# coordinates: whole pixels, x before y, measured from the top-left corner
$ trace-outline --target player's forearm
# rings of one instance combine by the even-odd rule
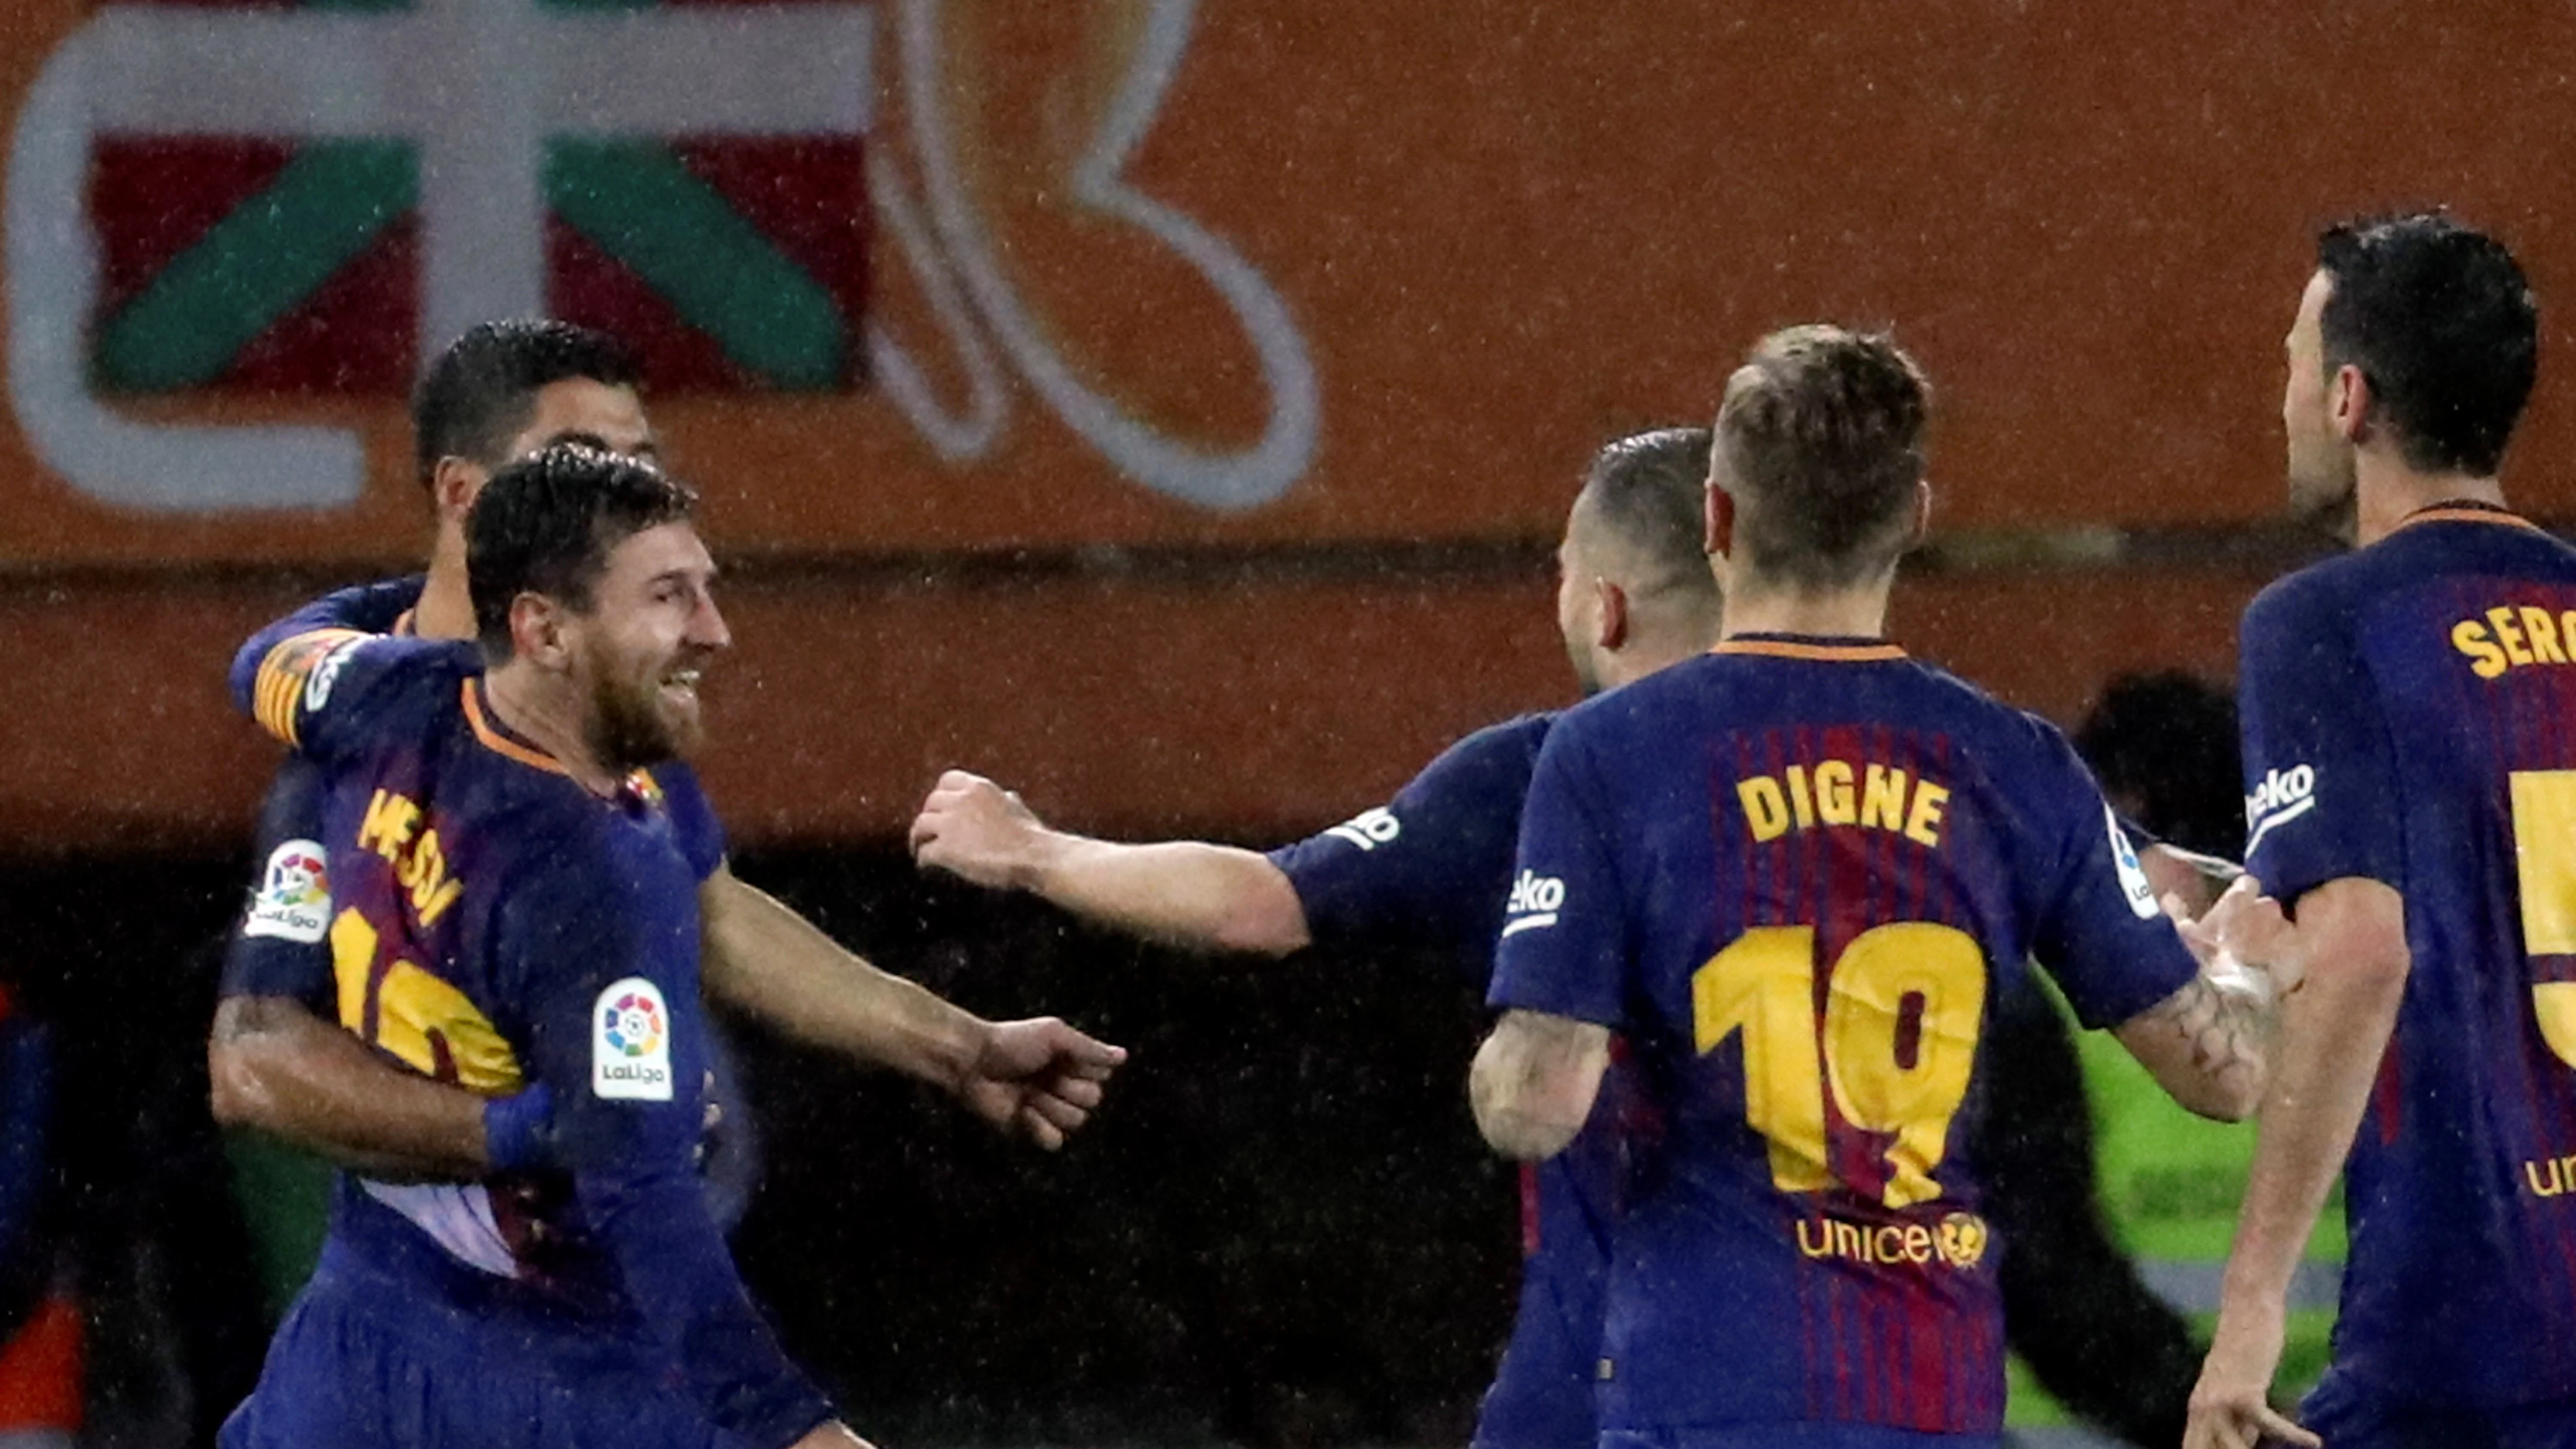
[[[1471,1105],[1481,1133],[1499,1154],[1520,1160],[1542,1160],[1563,1151],[1588,1120],[1608,1058],[1608,1031],[1604,1027],[1534,1012],[1508,1011],[1479,1050],[1470,1072]]]
[[[701,889],[704,912],[703,972],[708,990],[717,998],[753,1014],[789,1036],[954,1089],[980,1058],[991,1025],[912,982],[875,968],[772,897],[721,869]]]
[[[224,1125],[254,1128],[308,1149],[344,1167],[381,1178],[471,1180],[487,1172],[483,1097],[385,1064],[349,1033],[318,1019],[299,1004],[278,998],[232,997],[220,1004],[208,1048],[213,1114]]]
[[[1264,855],[1240,848],[1193,841],[1123,844],[1048,831],[1032,850],[1024,887],[1076,915],[1163,942],[1199,949],[1285,955],[1306,946],[1311,938],[1303,907],[1289,878]]]
[[[2224,1282],[2227,1299],[2250,1296],[2276,1302],[2285,1292],[2355,1138],[2397,1015],[2404,979],[2403,971],[2338,971],[2328,967],[2310,976],[2303,990],[2287,1002],[2278,1062],[2260,1113],[2256,1151]]]

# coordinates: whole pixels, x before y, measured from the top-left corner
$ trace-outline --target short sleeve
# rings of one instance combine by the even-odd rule
[[[2038,847],[2054,867],[2043,875],[2055,885],[2043,898],[2031,947],[2084,1025],[2098,1029],[2119,1024],[2167,999],[2198,976],[2198,963],[2162,911],[2130,837],[2083,764],[2055,727],[2034,719],[2028,722],[2040,739],[2046,774],[2032,785],[2029,802],[2049,807],[2033,815]]]
[[[1525,1010],[1617,1027],[1624,1022],[1628,966],[1626,902],[1614,860],[1617,834],[1607,826],[1614,817],[1590,762],[1578,715],[1556,726],[1539,755],[1524,809],[1489,1003],[1497,1008]]]
[[[1328,945],[1362,942],[1431,945],[1451,949],[1480,988],[1487,980],[1512,866],[1520,816],[1545,718],[1532,717],[1480,730],[1445,751],[1386,804],[1269,855],[1295,888],[1314,939]]]
[[[661,794],[677,846],[698,881],[706,881],[724,862],[728,850],[724,830],[693,769],[682,761],[671,761],[654,767],[650,773]]]
[[[2265,592],[2248,610],[2241,630],[2239,696],[2248,815],[2246,866],[2287,909],[2318,885],[2343,877],[2366,877],[2403,889],[2401,799],[2386,724],[2351,621],[2315,575],[2299,575]]]
[[[297,1000],[324,1020],[337,1019],[331,953],[326,937],[333,911],[321,824],[322,775],[318,766],[297,756],[282,762],[262,808],[255,859],[256,878],[226,949],[220,990],[223,996],[285,997]]]

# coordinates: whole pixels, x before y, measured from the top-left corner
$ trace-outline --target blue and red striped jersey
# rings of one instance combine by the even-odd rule
[[[2058,731],[1881,642],[1752,635],[1599,698],[1563,716],[1542,750],[1526,808],[1491,1002],[1606,1025],[1624,1036],[1665,1133],[1615,1228],[1599,1396],[1603,1430],[1660,1432],[1816,1420],[1968,1434],[1998,1429],[2004,1397],[1997,1261],[1970,1132],[1985,1099],[1980,1041],[1991,1003],[2039,957],[2088,1026],[2118,1024],[2190,982],[2197,965],[2161,913],[2097,786]]]
[[[320,628],[300,614],[263,631],[235,659],[235,700],[323,770],[322,838],[328,854],[332,964],[339,1019],[381,1052],[413,1070],[493,1096],[541,1083],[552,1093],[556,1169],[459,1185],[342,1178],[324,1256],[338,1274],[383,1285],[388,1301],[418,1305],[418,1332],[436,1340],[459,1318],[506,1321],[515,1350],[576,1375],[604,1357],[688,1389],[710,1423],[748,1444],[783,1445],[829,1416],[828,1402],[784,1356],[736,1273],[695,1172],[710,1058],[698,973],[697,876],[663,792],[639,775],[608,796],[594,794],[493,712],[475,647]]]
[[[2382,541],[2278,581],[2249,607],[2242,628],[2240,702],[2248,785],[2249,867],[2285,904],[2334,879],[2372,878],[2400,892],[2412,964],[2397,1022],[2346,1171],[2349,1248],[2328,1391],[2395,1403],[2490,1408],[2576,1396],[2576,1060],[2576,551],[2512,514],[2470,505],[2421,511]]]

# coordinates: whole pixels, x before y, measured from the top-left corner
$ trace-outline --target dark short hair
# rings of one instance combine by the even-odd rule
[[[1647,570],[1634,586],[1647,589],[1674,587],[1714,596],[1717,587],[1705,551],[1704,497],[1713,435],[1704,427],[1673,427],[1634,434],[1605,445],[1593,458],[1577,504]]]
[[[547,596],[580,613],[593,608],[593,589],[618,543],[653,526],[692,519],[698,495],[651,463],[580,444],[559,444],[501,468],[478,495],[466,522],[468,582],[479,642],[487,658],[498,664],[511,656],[510,610],[523,592]]]
[[[524,318],[478,324],[449,345],[430,365],[414,390],[411,406],[417,475],[424,487],[432,482],[440,459],[454,455],[493,470],[508,462],[503,450],[533,415],[536,393],[550,383],[583,378],[615,386],[634,386],[640,377],[636,358],[621,341],[605,333],[552,319]]]
[[[2373,413],[2391,429],[2408,465],[2422,472],[2457,471],[2480,477],[2495,474],[2535,380],[2537,345],[2536,301],[2522,269],[2502,243],[2441,213],[2427,213],[2330,226],[2318,239],[2318,266],[2333,282],[2320,319],[2325,368],[2357,366],[2370,385]]]
[[[1925,463],[1923,445],[1930,407],[1930,386],[1918,365],[1886,335],[1819,324],[1780,330],[1763,339],[1728,382],[1715,429],[1737,510],[1735,548],[1759,571],[1820,588],[1846,585],[1893,561]]]
[[[2111,680],[2075,732],[2073,742],[2099,776],[2103,788],[2136,812],[2136,822],[2162,839],[2188,850],[2230,858],[2241,852],[2245,835],[2237,710],[2231,693],[2186,671],[2121,674]]]

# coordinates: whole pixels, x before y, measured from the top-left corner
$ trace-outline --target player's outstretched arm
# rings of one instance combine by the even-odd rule
[[[2279,998],[2298,984],[2292,965],[2282,961],[2286,921],[2250,876],[2240,878],[2200,922],[2180,922],[2179,929],[2202,963],[2201,973],[2163,1001],[2114,1028],[2116,1037],[2178,1103],[2198,1114],[2223,1121],[2244,1120],[2260,1105],[2268,1082],[2279,1016]]]
[[[1516,1159],[1537,1160],[1554,1156],[1571,1142],[1589,1117],[1610,1055],[1608,1027],[1528,1010],[1509,1010],[1501,1018],[1474,1058],[1470,1080],[1471,1102],[1480,1131],[1497,1152]]]
[[[470,1180],[491,1169],[486,1142],[486,1098],[383,1063],[353,1035],[320,1019],[291,997],[232,996],[219,1004],[208,1046],[213,1115],[223,1125],[254,1128],[311,1150],[344,1167],[391,1180]]]
[[[1084,1123],[1126,1052],[1051,1018],[995,1023],[966,1012],[918,985],[872,966],[775,899],[720,867],[700,886],[704,985],[718,998],[749,1011],[793,1037],[945,1087],[980,1117],[1052,1150]]]
[[[1290,879],[1274,862],[1255,851],[1201,842],[1121,844],[1051,829],[1013,793],[969,771],[944,772],[913,823],[909,840],[916,861],[988,887],[1031,892],[1073,913],[1138,935],[1200,949],[1285,955],[1309,945],[1311,934],[1304,908]]]
[[[2353,1142],[2396,1021],[2411,963],[2400,895],[2379,881],[2355,877],[2330,881],[2302,895],[2288,948],[2305,970],[2303,989],[2286,1004],[2278,1062],[2262,1108],[2247,1194],[2222,1282],[2221,1306],[2214,1341],[2193,1396],[2189,1445],[2204,1449],[2253,1444],[2258,1432],[2313,1445],[2315,1436],[2291,1433],[2263,1417],[2262,1407],[2281,1354],[2288,1288],[2297,1263]]]

